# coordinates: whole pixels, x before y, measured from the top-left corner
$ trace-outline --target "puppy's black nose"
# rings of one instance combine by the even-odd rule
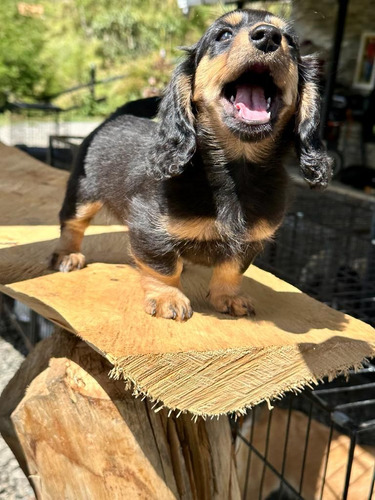
[[[254,30],[250,31],[250,39],[258,49],[266,53],[276,51],[280,47],[282,38],[282,34],[280,30],[276,27],[272,25],[266,24],[262,24],[257,26]]]

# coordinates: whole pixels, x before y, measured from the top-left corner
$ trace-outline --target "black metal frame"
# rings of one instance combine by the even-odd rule
[[[264,454],[254,446],[253,440],[256,424],[256,418],[257,407],[251,410],[252,418],[249,439],[242,435],[238,424],[234,423],[236,436],[244,442],[249,448],[246,467],[246,480],[243,493],[243,499],[247,498],[251,462],[253,453],[263,462],[263,467],[259,493],[259,500],[264,500],[263,491],[266,468],[270,469],[280,481],[280,487],[273,499],[283,500],[285,497],[283,492],[288,491],[288,498],[304,500],[301,494],[303,486],[306,461],[312,419],[315,418],[329,426],[329,432],[326,455],[324,459],[324,472],[319,499],[324,500],[325,481],[334,429],[349,436],[350,442],[342,500],[346,500],[348,495],[355,449],[357,443],[361,442],[361,436],[365,433],[372,435],[371,444],[375,446],[375,418],[368,418],[367,414],[375,416],[375,366],[369,363],[365,363],[365,367],[358,372],[350,372],[349,382],[343,376],[332,383],[319,386],[315,391],[307,390],[298,396],[289,395],[280,403],[276,402],[274,406],[282,406],[288,413],[283,452],[282,468],[280,472],[269,462],[268,457],[270,444],[269,439],[273,414],[272,409],[269,413]],[[302,411],[307,415],[308,421],[306,431],[303,457],[298,491],[290,484],[285,476],[285,467],[288,449],[291,416],[293,411]],[[358,500],[369,500],[373,498],[375,483],[375,459],[372,479],[369,485],[369,496]],[[371,399],[363,399],[364,390],[371,395]],[[346,402],[337,404],[333,401],[347,398]],[[366,378],[371,381],[363,383]]]
[[[328,120],[328,116],[332,101],[334,90],[342,43],[344,35],[349,0],[337,0],[338,6],[338,11],[331,55],[329,68],[326,75],[327,76],[322,105],[321,122],[321,136],[323,137]]]
[[[83,136],[73,136],[49,135],[49,144],[47,152],[46,161],[51,166],[68,170],[70,170],[72,164],[76,154],[77,154],[79,147],[84,138]],[[66,153],[62,158],[61,156],[62,151]],[[64,146],[63,148],[60,146]]]

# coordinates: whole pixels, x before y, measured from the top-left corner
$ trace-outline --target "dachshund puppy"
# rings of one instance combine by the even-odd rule
[[[105,205],[128,227],[132,255],[139,270],[145,294],[145,309],[150,315],[182,321],[191,317],[193,308],[181,289],[180,280],[184,260],[214,267],[207,297],[217,311],[235,316],[254,315],[251,298],[240,294],[241,276],[282,222],[287,202],[287,177],[282,158],[294,142],[303,176],[312,188],[324,188],[330,178],[330,163],[319,137],[319,99],[315,58],[300,56],[296,36],[288,23],[266,11],[236,10],[216,20],[196,45],[186,49],[187,57],[176,69],[160,103],[157,121],[119,113],[94,131],[84,143],[70,178],[64,203],[60,213],[61,239],[51,261],[53,268],[66,272],[84,267],[86,261],[80,251],[83,235],[93,216]]]

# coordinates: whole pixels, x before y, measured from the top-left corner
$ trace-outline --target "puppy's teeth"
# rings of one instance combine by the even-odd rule
[[[267,111],[269,111],[271,104],[271,98],[270,96],[267,100]]]
[[[234,95],[232,95],[230,99],[230,102],[233,103],[234,103],[235,99]]]

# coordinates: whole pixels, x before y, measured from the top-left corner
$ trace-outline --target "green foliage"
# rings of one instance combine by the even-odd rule
[[[43,20],[29,17],[22,16],[18,13],[17,4],[14,0],[0,0],[0,20],[1,24],[0,35],[0,107],[4,105],[7,95],[11,94],[18,98],[42,97],[48,87],[52,77],[51,69],[43,62],[42,53],[44,45],[45,28]]]
[[[55,92],[80,83],[88,82],[90,65],[96,64],[98,79],[121,74],[127,75],[123,80],[96,89],[99,97],[106,96],[106,102],[98,104],[91,102],[88,93],[79,92],[70,96],[63,96],[54,102],[62,107],[81,106],[79,113],[85,115],[100,113],[107,114],[118,106],[131,99],[139,98],[146,95],[150,88],[161,92],[168,80],[177,57],[182,54],[177,47],[194,43],[213,19],[223,13],[223,8],[201,7],[195,8],[189,18],[185,17],[177,5],[177,0],[135,0],[119,5],[118,0],[65,0],[61,2],[43,1],[50,26],[43,56],[53,61],[55,74],[54,86]],[[156,82],[150,85],[150,78]]]
[[[108,113],[128,100],[137,98],[161,91],[167,82],[176,60],[182,54],[176,47],[195,43],[209,24],[217,17],[233,7],[220,5],[195,7],[188,18],[184,16],[174,0],[134,0],[122,2],[115,0],[23,0],[29,3],[37,3],[43,7],[45,13],[40,17],[26,17],[18,13],[16,0],[0,0],[0,108],[8,94],[18,99],[40,100],[56,94],[70,87],[89,82],[91,64],[96,66],[98,79],[124,74],[125,78],[108,85],[97,86],[96,93],[98,97],[106,97],[105,102],[97,103],[92,100],[88,90],[63,95],[53,102],[63,108],[80,107],[79,114],[88,116]]]
[[[172,50],[174,46],[185,40],[187,31],[194,28],[194,22],[189,22],[181,13],[177,6],[177,2],[169,2],[158,0],[148,4],[146,8],[144,0],[135,0],[131,4],[122,8],[120,12],[117,7],[112,7],[99,15],[92,21],[92,30],[94,35],[103,42],[100,48],[100,54],[103,59],[113,62],[122,58],[138,56],[158,50],[162,47]]]

